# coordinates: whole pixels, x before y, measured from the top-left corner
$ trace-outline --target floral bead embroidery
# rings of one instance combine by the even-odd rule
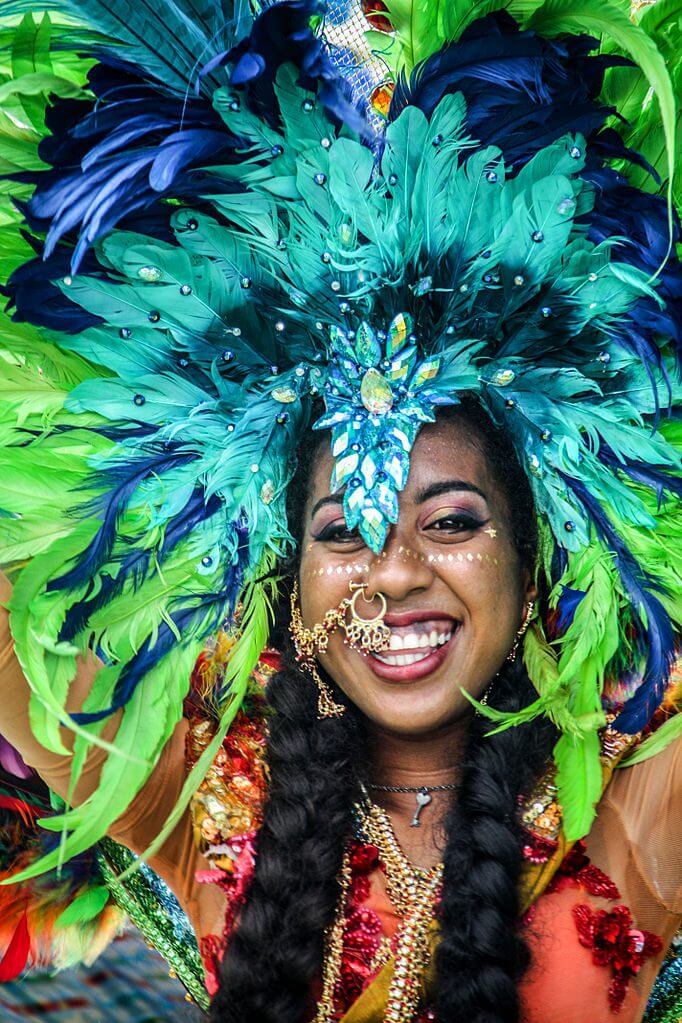
[[[608,991],[609,1008],[616,1014],[620,1011],[632,977],[638,973],[646,959],[662,950],[662,940],[653,933],[636,928],[630,910],[625,905],[617,905],[612,910],[597,909],[582,903],[572,907],[580,944],[592,951],[592,959],[596,965],[611,967],[613,975]],[[585,851],[585,843],[579,840],[568,854],[546,892],[560,891],[569,886],[579,887],[591,895],[614,902],[622,897],[619,889],[605,873],[591,863]]]
[[[614,975],[608,990],[609,1005],[614,1014],[620,1011],[631,979],[640,969],[646,959],[662,950],[662,941],[656,934],[633,927],[632,915],[626,906],[620,904],[610,911],[602,909],[596,910],[585,904],[573,906],[573,915],[576,923],[580,943],[585,947],[591,949],[593,962],[598,965],[611,966]]]

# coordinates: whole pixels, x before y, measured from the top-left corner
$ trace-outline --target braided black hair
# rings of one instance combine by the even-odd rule
[[[370,747],[363,717],[330,681],[336,698],[348,705],[343,718],[317,720],[315,684],[295,664],[282,612],[274,639],[283,651],[283,667],[269,683],[267,697],[273,710],[267,752],[270,781],[252,886],[223,963],[220,988],[210,1009],[213,1023],[302,1023],[315,1015],[311,992],[322,965],[325,930],[332,920],[338,894],[337,878],[345,844],[352,832],[352,805],[358,798]],[[443,895],[439,912],[441,936],[436,957],[435,1005],[440,1023],[513,1023],[519,1019],[518,982],[529,962],[528,950],[519,932],[518,878],[522,861],[522,839],[517,821],[518,799],[545,764],[555,737],[550,724],[541,720],[491,736],[485,719],[472,717],[458,799],[447,820]],[[507,495],[514,543],[522,563],[532,567],[536,552],[535,513],[527,481],[508,439],[472,400],[446,413],[465,427],[469,441],[483,449],[494,476]],[[491,702],[500,709],[516,710],[532,700],[534,691],[521,664],[506,664],[497,677]],[[300,455],[301,472],[291,486],[290,523],[301,528],[314,454],[321,441],[317,435]],[[292,581],[299,566],[289,566]]]

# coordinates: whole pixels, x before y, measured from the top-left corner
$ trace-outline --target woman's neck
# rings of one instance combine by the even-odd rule
[[[427,786],[454,783],[458,781],[459,771],[467,740],[470,718],[469,714],[437,731],[423,735],[407,735],[399,734],[372,727],[370,747],[371,769],[368,780],[375,784],[395,786]]]
[[[395,792],[369,788],[369,797],[388,812],[395,834],[405,853],[414,865],[425,868],[433,865],[442,857],[445,841],[445,819],[454,800],[469,729],[470,714],[437,732],[419,736],[399,735],[379,729],[373,729],[370,743],[371,767],[367,781],[372,785],[429,789],[436,786],[449,786],[445,790],[429,792],[430,800],[416,813],[419,805],[414,792]],[[415,815],[419,823],[415,827]]]

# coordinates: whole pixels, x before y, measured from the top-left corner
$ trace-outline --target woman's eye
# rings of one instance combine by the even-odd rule
[[[357,530],[349,530],[345,523],[333,523],[323,528],[319,533],[314,534],[314,539],[321,542],[343,543],[356,542],[360,540]]]
[[[439,519],[429,525],[427,529],[434,529],[441,532],[449,532],[453,533],[462,532],[470,532],[480,527],[483,523],[478,519],[468,515],[458,514],[456,515],[449,515]]]

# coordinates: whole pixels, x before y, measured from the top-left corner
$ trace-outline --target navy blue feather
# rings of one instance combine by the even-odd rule
[[[302,87],[316,93],[329,118],[335,124],[346,124],[363,137],[368,130],[364,114],[353,100],[351,87],[332,62],[324,42],[311,30],[310,21],[314,16],[323,13],[325,5],[318,0],[284,0],[266,8],[255,20],[248,36],[232,48],[218,55],[205,65],[200,75],[211,73],[218,65],[232,65],[231,85],[244,90],[251,106],[273,123],[277,120],[277,104],[273,86],[279,69],[285,63],[292,63],[300,70],[299,83]]]
[[[626,702],[613,727],[625,733],[635,733],[643,729],[660,704],[665,692],[675,658],[675,639],[671,621],[660,600],[650,591],[660,589],[659,584],[644,571],[613,526],[600,504],[582,482],[561,472],[562,479],[580,501],[590,516],[598,535],[614,554],[621,579],[635,612],[633,619],[637,632],[640,648],[646,659],[642,680],[635,694]]]
[[[648,487],[655,491],[660,505],[665,491],[672,493],[678,498],[682,497],[682,477],[654,467],[645,462],[639,461],[625,457],[621,459],[617,457],[610,447],[602,442],[598,452],[598,456],[601,462],[613,470],[619,470],[623,472],[636,482]]]
[[[140,461],[114,466],[106,470],[99,470],[96,476],[97,486],[108,483],[112,486],[103,494],[79,507],[76,511],[83,515],[101,517],[102,524],[86,549],[78,558],[74,566],[61,576],[51,580],[47,587],[48,591],[77,588],[90,580],[110,556],[116,537],[119,518],[141,482],[152,474],[159,474],[178,466],[186,464],[197,456],[193,453],[187,452],[178,453],[173,452]]]
[[[197,487],[184,509],[170,521],[159,547],[149,550],[134,549],[129,553],[116,559],[120,561],[120,568],[115,578],[106,574],[102,578],[95,596],[91,598],[87,596],[69,609],[66,615],[59,634],[59,641],[71,642],[86,626],[91,616],[118,596],[127,582],[132,579],[134,590],[147,578],[152,555],[161,566],[181,540],[186,536],[201,522],[209,519],[220,510],[221,500],[214,494],[207,501],[202,487]]]
[[[187,635],[193,632],[199,619],[203,622],[201,635],[207,637],[214,633],[234,610],[243,584],[245,571],[248,565],[248,528],[243,518],[232,525],[237,540],[236,559],[226,567],[221,588],[171,612],[170,616],[176,629],[172,629],[166,621],[160,622],[155,643],[151,645],[151,637],[147,637],[134,657],[125,665],[114,689],[111,706],[96,712],[88,712],[71,715],[80,726],[105,719],[122,707],[130,700],[141,681],[178,643],[176,632],[181,635]]]
[[[557,605],[559,614],[556,620],[556,626],[560,633],[565,633],[571,625],[576,611],[585,594],[583,591],[564,586]]]

